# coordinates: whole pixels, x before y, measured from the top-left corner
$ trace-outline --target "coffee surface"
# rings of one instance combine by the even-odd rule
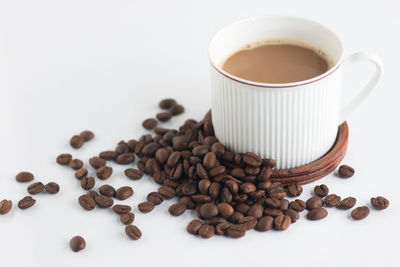
[[[267,43],[263,45],[249,45],[249,48],[236,52],[225,61],[222,67],[225,71],[237,77],[256,82],[269,83],[286,83],[302,81],[318,76],[327,71],[330,67],[327,59],[310,47],[302,46],[296,43]]]

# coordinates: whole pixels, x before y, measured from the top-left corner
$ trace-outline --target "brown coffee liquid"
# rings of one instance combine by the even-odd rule
[[[268,43],[260,45],[249,45],[248,48],[236,52],[225,61],[222,67],[225,71],[233,75],[250,81],[266,83],[288,83],[302,81],[318,76],[327,71],[330,67],[329,60],[320,54],[314,49],[295,43],[280,42],[278,43]]]

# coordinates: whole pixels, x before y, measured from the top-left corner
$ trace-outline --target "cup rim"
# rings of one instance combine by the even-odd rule
[[[343,61],[344,56],[343,45],[342,41],[339,37],[334,31],[327,27],[313,20],[303,18],[295,16],[277,15],[269,15],[263,16],[251,17],[239,20],[238,20],[223,27],[213,34],[209,42],[208,49],[208,55],[209,61],[212,67],[221,74],[226,77],[237,82],[248,85],[256,87],[269,88],[285,88],[296,87],[310,84],[318,81],[332,74],[339,68]],[[333,35],[339,41],[342,52],[339,59],[334,66],[327,71],[315,77],[309,79],[296,82],[286,83],[268,83],[256,82],[241,78],[233,75],[225,71],[211,58],[211,54],[210,50],[212,42],[217,36],[219,34],[227,28],[231,26],[249,21],[261,20],[267,18],[284,18],[288,19],[301,20],[313,23],[322,28],[326,31]]]

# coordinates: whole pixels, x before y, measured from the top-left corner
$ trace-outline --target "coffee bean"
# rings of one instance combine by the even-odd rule
[[[125,200],[132,196],[134,193],[133,189],[129,186],[122,186],[124,187],[120,187],[116,192],[116,197],[120,200]]]
[[[78,135],[74,135],[70,140],[70,144],[72,148],[78,149],[82,147],[84,142],[84,141],[83,137],[82,137]]]
[[[171,98],[166,98],[168,99],[164,99],[159,102],[159,107],[162,109],[168,109],[172,107],[173,105],[177,104],[176,100],[175,100]]]
[[[104,151],[99,154],[99,157],[105,160],[114,160],[118,155],[119,154],[115,151]]]
[[[138,208],[142,213],[146,213],[151,212],[154,208],[154,203],[147,201],[145,202],[141,202],[143,203],[138,204]]]
[[[29,182],[33,180],[34,180],[34,178],[33,174],[29,172],[24,171],[19,173],[16,176],[16,181],[19,182]]]
[[[237,223],[239,220],[239,219],[244,217],[245,216],[241,213],[237,211],[235,211],[232,215],[232,216],[228,218],[229,221],[233,223]]]
[[[375,209],[380,210],[386,209],[389,205],[389,201],[385,198],[381,196],[377,196],[379,197],[372,197],[370,201],[372,205]]]
[[[198,231],[198,233],[201,237],[205,238],[209,238],[215,234],[215,229],[213,225],[203,224]]]
[[[199,209],[199,213],[202,219],[208,219],[214,217],[218,215],[218,208],[215,204],[211,203],[206,203],[202,205],[201,205]]]
[[[318,196],[314,196],[310,198],[306,201],[306,207],[309,211],[310,210],[318,208],[321,208],[323,206],[323,202],[321,198]]]
[[[274,209],[266,208],[266,210],[265,208],[263,212],[264,214],[265,215],[275,217],[282,215],[283,215],[283,212],[279,209]]]
[[[226,203],[219,203],[217,207],[218,207],[219,214],[224,218],[229,218],[234,213],[234,209],[233,208],[230,204]]]
[[[231,224],[227,222],[222,222],[215,225],[215,234],[222,235],[224,235],[229,227],[231,226]]]
[[[87,195],[88,195],[93,198],[93,200],[98,196],[100,195],[95,191],[93,190],[89,190],[87,193]]]
[[[197,235],[199,231],[200,227],[201,228],[203,224],[200,220],[192,220],[188,225],[186,229],[188,233],[195,235]]]
[[[157,192],[152,192],[148,194],[146,198],[147,200],[147,201],[151,202],[155,205],[158,205],[162,203],[163,201],[161,194]]]
[[[264,209],[262,205],[255,203],[257,204],[253,204],[250,208],[247,213],[248,216],[252,216],[258,219],[262,217],[263,215],[263,211]]]
[[[262,159],[262,163],[263,162],[262,164],[263,166],[267,166],[271,168],[274,168],[276,164],[276,161],[272,159]]]
[[[229,190],[232,194],[237,194],[239,190],[239,186],[237,182],[231,179],[230,179],[225,182],[225,185]]]
[[[274,220],[274,226],[276,230],[287,230],[289,227],[291,223],[291,217],[286,215],[278,215]]]
[[[25,197],[21,199],[18,203],[18,207],[21,209],[26,209],[32,207],[36,202],[37,201],[30,196],[25,196]]]
[[[116,190],[111,185],[105,184],[106,185],[102,185],[99,189],[100,194],[108,197],[114,197],[116,193]]]
[[[288,196],[293,197],[297,197],[301,195],[303,191],[303,189],[300,185],[296,184],[293,184],[289,185],[287,189],[289,190],[287,192]]]
[[[352,197],[348,197],[340,201],[338,205],[337,204],[337,208],[345,210],[352,208],[355,204],[356,202],[356,198]]]
[[[167,111],[163,112],[157,113],[156,117],[159,121],[164,122],[168,121],[172,116],[172,113],[170,111]]]
[[[284,211],[284,215],[286,215],[290,217],[291,219],[291,223],[295,223],[299,218],[299,216],[298,212],[292,209],[288,209]]]
[[[173,115],[175,115],[173,116],[179,115],[184,112],[184,107],[182,105],[176,104],[174,105],[169,108],[169,112]]]
[[[145,120],[144,120],[142,124],[142,126],[146,129],[150,130],[156,127],[158,123],[154,118],[150,118]]]
[[[270,216],[264,216],[259,219],[254,229],[261,232],[264,232],[272,229],[274,224],[274,218]]]
[[[131,213],[131,207],[127,205],[125,205],[117,204],[113,206],[112,209],[114,212],[120,215],[129,213],[130,211]]]
[[[137,240],[141,238],[142,234],[142,233],[139,228],[133,225],[129,225],[125,227],[125,231],[128,237],[132,239],[133,240]]]
[[[256,187],[253,183],[247,182],[243,183],[242,183],[239,188],[240,188],[240,191],[246,194],[256,191],[257,188]]]
[[[234,168],[230,171],[230,175],[231,175],[236,178],[244,178],[246,176],[245,172],[243,168]]]
[[[135,218],[134,214],[131,212],[125,214],[121,214],[120,219],[121,222],[126,225],[132,224]]]
[[[124,153],[119,155],[118,155],[115,160],[118,164],[127,164],[132,163],[135,159],[135,155],[131,153]]]
[[[143,148],[141,152],[144,156],[151,157],[153,157],[158,149],[160,148],[160,145],[154,142],[152,142],[147,144],[143,147]]]
[[[226,231],[226,235],[232,238],[239,238],[243,237],[246,233],[246,232],[245,228],[241,225],[231,225]]]
[[[327,196],[329,192],[329,188],[324,184],[320,184],[322,185],[318,185],[314,187],[314,192],[317,196],[322,197],[323,197]]]
[[[210,225],[214,225],[214,226],[220,223],[226,222],[228,221],[224,218],[220,217],[216,216],[218,217],[215,217],[205,220],[205,223]]]
[[[51,194],[55,194],[59,192],[60,188],[58,184],[54,182],[50,182],[48,183],[44,186],[44,190],[45,189],[47,193]]]
[[[317,208],[311,209],[307,214],[307,219],[312,220],[319,220],[325,218],[328,214],[327,210],[325,208],[319,207]]]
[[[280,207],[280,205],[281,201],[277,199],[273,198],[266,198],[264,202],[264,203],[267,208],[276,209]]]
[[[143,172],[137,169],[131,168],[129,168],[124,171],[124,172],[126,176],[132,180],[138,180],[142,178],[143,176]]]
[[[88,172],[88,170],[86,168],[83,168],[79,169],[79,170],[75,172],[75,177],[80,180],[85,177],[87,176]]]
[[[207,179],[209,178],[206,170],[202,164],[198,163],[196,166],[196,174],[202,179]]]
[[[257,223],[257,219],[255,217],[251,216],[247,216],[243,217],[238,220],[238,224],[241,224],[244,228],[245,230],[249,230],[254,228],[255,227]]]
[[[242,159],[245,164],[249,166],[256,167],[257,167],[261,166],[262,162],[262,159],[254,153],[248,152],[243,155],[243,159]]]
[[[107,166],[104,166],[97,169],[96,174],[99,179],[104,180],[108,179],[112,175],[113,169],[111,167]]]
[[[211,150],[213,152],[218,156],[216,157],[223,157],[223,156],[225,153],[225,148],[221,143],[217,142],[212,145]]]
[[[324,200],[325,206],[328,207],[333,207],[337,206],[340,202],[341,201],[341,197],[335,194],[331,194],[327,196],[326,196]]]
[[[351,212],[351,214],[352,218],[356,220],[361,220],[365,218],[369,215],[370,211],[370,209],[366,206],[361,206],[356,208]]]
[[[85,249],[86,245],[86,242],[84,238],[80,236],[74,236],[70,241],[70,246],[71,250],[75,252],[79,252],[81,250]]]
[[[86,143],[87,142],[91,140],[95,137],[95,135],[92,131],[86,130],[84,132],[83,130],[80,134],[80,135],[83,139]]]
[[[347,165],[341,165],[339,168],[338,173],[340,177],[345,178],[349,178],[353,176],[355,171],[353,168]]]
[[[86,195],[81,195],[78,200],[79,203],[81,207],[88,211],[92,210],[96,207],[96,203],[94,199],[89,195],[85,194]]]
[[[203,161],[203,165],[205,168],[205,169],[209,170],[215,167],[217,162],[216,155],[214,152],[208,152],[204,157]],[[214,177],[215,176],[216,176],[221,173],[216,173],[213,175],[209,174]],[[219,166],[224,168],[224,170],[222,172],[222,174],[225,170],[225,167],[223,166]]]
[[[84,190],[88,190],[92,189],[95,185],[95,179],[92,177],[84,177],[80,182],[81,186]]]
[[[42,192],[44,189],[44,184],[41,182],[37,182],[35,183],[34,183],[28,186],[27,190],[29,194],[34,195],[35,195]]]
[[[198,188],[201,194],[208,194],[210,185],[211,185],[211,183],[209,179],[201,179],[198,184]]]
[[[98,195],[100,196],[96,196],[94,200],[95,200],[96,204],[101,208],[108,208],[112,206],[113,206],[114,202],[111,198],[108,197],[103,195]]]
[[[170,206],[168,210],[171,215],[174,216],[179,216],[184,213],[186,209],[186,205],[183,202],[179,201],[179,202],[174,204]]]
[[[56,162],[61,165],[67,165],[71,162],[72,158],[72,155],[71,154],[63,153],[65,154],[61,154],[57,157]]]
[[[90,158],[89,161],[90,165],[94,168],[97,169],[101,167],[106,165],[106,161],[103,158],[95,156],[95,157]]]
[[[175,189],[169,186],[163,185],[165,186],[161,186],[158,190],[158,194],[159,192],[161,196],[165,199],[170,199],[174,197],[176,192],[175,193]]]
[[[74,159],[70,161],[69,166],[74,170],[78,170],[82,168],[83,166],[83,162],[79,159]]]
[[[12,202],[13,201],[9,200],[3,199],[5,200],[0,201],[0,214],[2,215],[6,214],[11,210],[12,206]]]
[[[156,160],[161,164],[165,164],[167,161],[170,155],[169,151],[165,148],[161,148],[156,151],[155,156]]]

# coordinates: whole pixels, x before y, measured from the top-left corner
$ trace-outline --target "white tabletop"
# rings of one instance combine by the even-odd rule
[[[229,0],[177,1],[110,1],[100,0],[84,1],[22,0],[18,1],[0,1],[0,160],[1,164],[0,197],[13,200],[14,204],[26,194],[26,185],[15,183],[15,174],[22,170],[32,171],[40,182],[56,181],[62,187],[58,195],[37,195],[37,205],[25,211],[14,208],[8,215],[0,216],[0,266],[111,266],[115,264],[141,266],[260,266],[281,264],[287,266],[399,266],[398,257],[400,184],[398,171],[400,91],[398,87],[400,6],[399,1],[294,1],[235,1]],[[84,211],[77,203],[78,196],[84,193],[72,171],[56,164],[55,159],[59,153],[69,152],[85,160],[103,150],[112,149],[118,141],[139,137],[144,132],[140,125],[142,120],[156,114],[158,101],[164,97],[174,97],[186,107],[186,113],[171,120],[166,127],[176,127],[188,117],[200,119],[210,106],[207,45],[212,34],[224,25],[238,19],[265,14],[292,14],[316,20],[334,29],[344,40],[347,55],[360,50],[374,51],[382,57],[386,71],[382,82],[360,108],[349,118],[350,140],[345,162],[356,168],[356,176],[346,180],[329,175],[321,181],[329,186],[332,192],[344,197],[356,196],[358,205],[368,205],[371,196],[384,195],[391,201],[390,207],[383,211],[371,210],[370,217],[360,222],[349,218],[349,212],[330,208],[327,219],[315,222],[307,221],[302,212],[301,219],[284,232],[271,231],[264,233],[249,231],[243,239],[235,240],[217,236],[207,241],[186,234],[185,227],[194,216],[190,211],[177,218],[170,216],[167,209],[174,201],[166,201],[149,214],[139,214],[137,204],[145,200],[146,194],[158,187],[147,176],[139,181],[130,181],[122,174],[125,167],[113,165],[115,174],[106,182],[115,186],[132,185],[135,191],[134,196],[125,202],[133,206],[136,218],[134,223],[144,232],[140,241],[132,241],[127,238],[117,216],[108,210]],[[353,96],[373,70],[361,65],[346,78],[344,98]],[[77,152],[68,146],[69,137],[85,129],[92,129],[97,137]],[[87,241],[87,249],[75,255],[69,248],[69,239],[75,235],[83,235]],[[308,198],[316,182],[304,187],[303,199]]]

